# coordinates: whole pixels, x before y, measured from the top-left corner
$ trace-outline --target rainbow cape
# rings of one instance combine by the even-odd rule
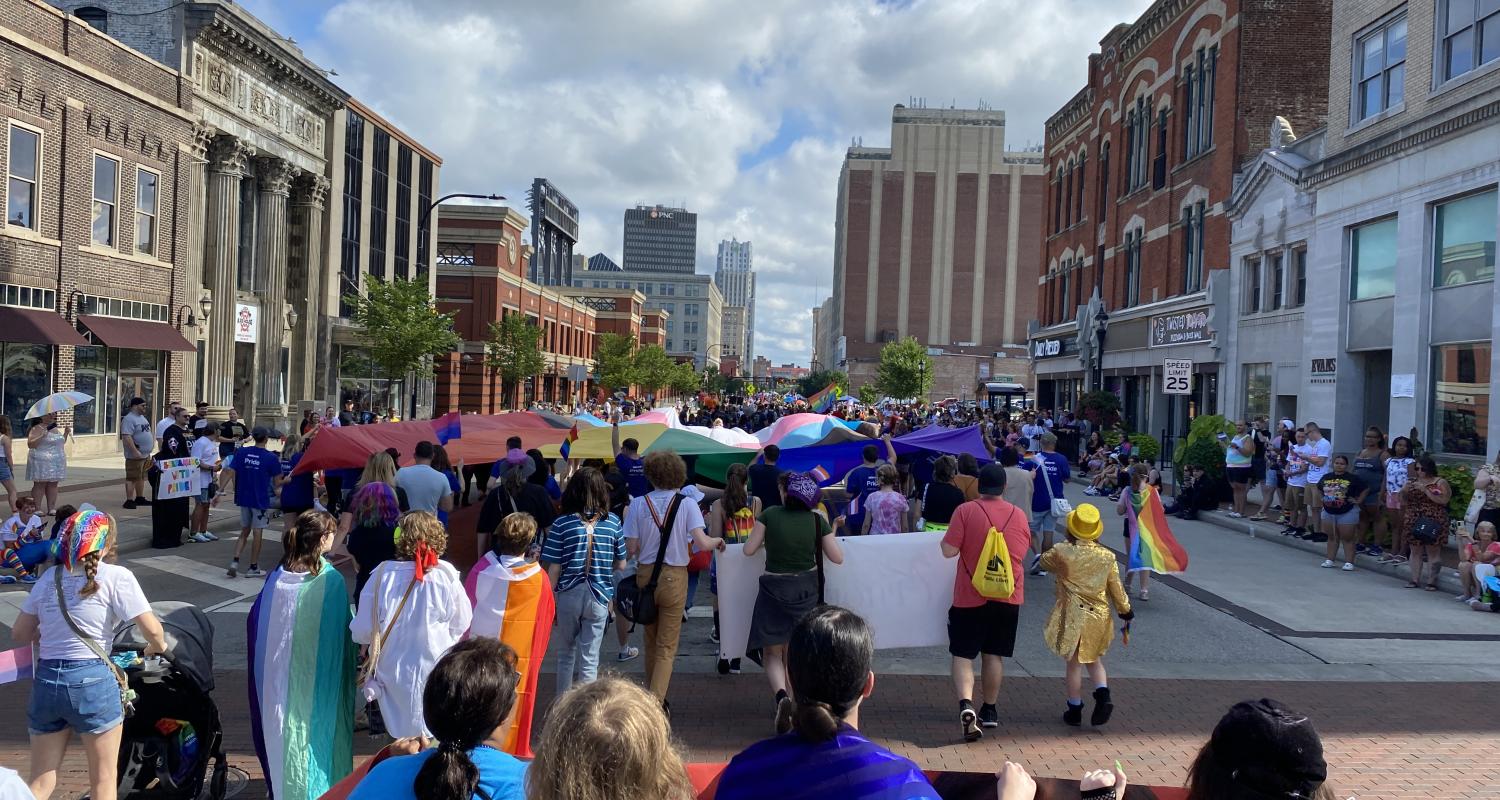
[[[1131,573],[1139,571],[1149,571],[1161,574],[1185,572],[1188,565],[1188,555],[1172,534],[1166,520],[1166,515],[1163,505],[1155,488],[1147,485],[1144,492],[1137,494],[1132,491],[1129,518],[1136,533],[1131,539],[1127,572]]]
[[[510,646],[517,654],[517,667],[520,674],[515,722],[506,737],[505,751],[519,758],[528,759],[533,757],[530,747],[536,690],[541,665],[549,642],[555,616],[555,602],[550,580],[540,565],[518,556],[497,556],[492,552],[485,554],[471,570],[465,584],[474,612],[469,635],[493,637]]]
[[[352,770],[356,650],[349,633],[351,614],[346,584],[339,572],[325,559],[318,574],[290,573],[278,567],[270,574],[247,619],[250,709],[254,746],[265,776],[268,794],[275,800],[311,800],[317,798]]]

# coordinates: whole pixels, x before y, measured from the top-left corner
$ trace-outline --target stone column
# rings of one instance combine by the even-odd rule
[[[207,170],[207,154],[216,131],[213,127],[196,124],[193,130],[193,140],[188,153],[190,160],[188,168],[188,211],[189,217],[187,261],[183,293],[177,302],[188,306],[195,318],[201,316],[200,299],[203,295],[207,276],[204,264]],[[205,399],[205,386],[199,385],[200,377],[196,373],[196,355],[188,354],[184,370],[184,386],[189,388],[185,395]],[[206,330],[207,320],[199,318],[197,326],[183,333],[197,346],[206,348],[206,344],[198,344],[197,339]]]
[[[285,422],[286,410],[281,391],[281,354],[287,319],[288,200],[292,180],[301,172],[283,159],[263,157],[257,160],[258,179],[256,240],[255,244],[257,293],[261,301],[257,355],[257,408],[252,418],[263,424],[278,426]]]
[[[210,414],[218,418],[227,418],[228,409],[233,405],[235,297],[239,251],[239,222],[240,184],[245,174],[248,159],[255,154],[255,150],[232,136],[219,136],[209,145],[206,187],[206,212],[203,229],[205,285],[212,291],[212,308],[208,323],[208,348],[202,397],[210,404]]]
[[[325,207],[330,181],[322,175],[305,174],[293,186],[290,216],[292,231],[289,264],[289,297],[298,317],[291,339],[291,395],[296,401],[318,403],[327,399],[320,397],[317,386],[318,364],[318,333],[322,316],[320,301],[323,290]]]

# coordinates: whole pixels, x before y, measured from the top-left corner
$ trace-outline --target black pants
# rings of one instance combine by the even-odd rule
[[[158,487],[153,486],[152,519],[152,547],[159,549],[181,547],[183,532],[190,525],[190,498],[184,497],[164,500],[157,498]]]

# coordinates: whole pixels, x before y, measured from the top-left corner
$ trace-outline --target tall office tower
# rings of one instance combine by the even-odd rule
[[[696,266],[696,215],[681,208],[639,205],[624,212],[623,269],[627,271],[648,271],[694,273]]]
[[[752,246],[750,241],[742,242],[732,239],[719,243],[714,281],[724,298],[727,321],[730,316],[727,309],[734,308],[744,309],[736,324],[736,330],[731,331],[727,322],[724,340],[727,351],[739,356],[746,363],[753,353],[754,325],[754,297],[755,277],[752,267]]]

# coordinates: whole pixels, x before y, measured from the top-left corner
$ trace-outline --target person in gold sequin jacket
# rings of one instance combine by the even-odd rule
[[[1130,603],[1119,577],[1117,563],[1113,553],[1096,542],[1104,529],[1098,508],[1085,502],[1069,514],[1066,521],[1068,540],[1049,549],[1041,558],[1041,568],[1054,575],[1057,599],[1044,630],[1047,645],[1066,662],[1067,708],[1063,718],[1068,725],[1081,726],[1083,705],[1081,695],[1083,671],[1087,670],[1096,687],[1093,693],[1095,704],[1090,723],[1097,727],[1108,722],[1113,710],[1103,659],[1114,637],[1111,603],[1124,621],[1134,619]]]

